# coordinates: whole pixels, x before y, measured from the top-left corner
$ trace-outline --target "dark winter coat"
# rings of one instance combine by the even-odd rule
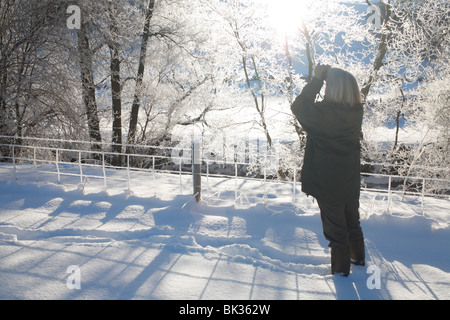
[[[359,199],[360,191],[360,140],[363,112],[363,105],[352,107],[345,105],[334,104],[324,101],[315,103],[315,100],[323,85],[323,80],[315,78],[306,85],[291,107],[292,111],[306,132],[307,136],[303,167],[301,173],[302,191],[307,194],[319,200],[332,205],[342,205]]]

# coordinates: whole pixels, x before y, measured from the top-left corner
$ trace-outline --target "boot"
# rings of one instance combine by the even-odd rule
[[[360,240],[354,241],[349,241],[350,256],[351,262],[352,264],[361,266],[365,266],[365,254],[364,239]]]
[[[350,271],[350,253],[348,248],[335,247],[331,247],[331,264],[332,274],[340,274],[346,277],[349,275]]]

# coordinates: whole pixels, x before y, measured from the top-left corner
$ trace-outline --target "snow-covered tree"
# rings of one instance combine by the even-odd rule
[[[0,134],[22,136],[29,135],[56,136],[98,142],[113,142],[112,152],[123,153],[122,143],[162,145],[169,143],[175,133],[184,132],[181,136],[192,135],[195,129],[227,138],[214,137],[210,142],[227,140],[240,129],[246,135],[256,132],[266,139],[271,149],[280,155],[279,168],[300,164],[305,134],[289,110],[289,106],[311,76],[314,67],[319,63],[341,67],[353,73],[359,81],[366,101],[364,151],[366,159],[421,164],[433,153],[438,160],[443,149],[448,150],[447,85],[449,73],[449,7],[446,1],[376,0],[361,1],[357,4],[344,1],[195,0],[188,2],[181,0],[101,0],[97,1],[5,0],[0,3],[0,92]],[[396,129],[390,147],[378,150],[370,132],[391,122]],[[430,128],[422,144],[420,138],[408,147],[401,146],[402,125]],[[435,164],[444,166],[448,159],[444,157]],[[120,156],[110,160],[121,164]],[[286,172],[279,171],[279,176],[286,176]]]
[[[0,134],[17,136],[46,135],[55,131],[73,132],[78,118],[77,113],[71,104],[76,93],[67,80],[66,66],[67,56],[63,56],[61,51],[58,47],[61,39],[58,34],[65,23],[65,7],[58,1],[37,1],[8,0],[0,2]]]
[[[380,126],[388,122],[394,122],[396,127],[395,134],[392,138],[393,143],[392,152],[388,158],[394,162],[398,159],[407,164],[416,163],[415,154],[420,155],[424,154],[421,149],[424,145],[419,141],[406,147],[398,144],[400,119],[405,123],[404,127],[414,127],[419,132],[421,127],[437,128],[436,117],[428,116],[443,108],[445,100],[441,100],[442,106],[428,101],[439,101],[436,97],[441,97],[445,90],[445,79],[449,77],[448,68],[449,28],[450,10],[449,5],[444,1],[403,1],[380,1],[379,5],[384,13],[384,18],[381,29],[373,33],[372,47],[376,48],[372,66],[362,90],[366,96],[368,124],[373,127]],[[442,85],[443,91],[437,90],[433,93],[431,88],[439,88],[432,84],[436,81]],[[429,131],[425,130],[429,135],[426,140],[433,140]],[[441,153],[437,148],[436,154]],[[416,153],[415,148],[420,148]],[[372,158],[380,156],[372,155]]]

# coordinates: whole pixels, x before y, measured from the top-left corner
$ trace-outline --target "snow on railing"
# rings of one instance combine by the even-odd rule
[[[133,184],[138,180],[134,177],[143,172],[151,173],[152,182],[146,181],[146,190],[152,190],[153,197],[166,190],[158,186],[165,181],[173,185],[174,193],[178,195],[192,195],[199,200],[201,191],[203,200],[234,197],[236,203],[256,201],[266,203],[272,199],[284,199],[296,207],[300,192],[300,175],[301,169],[297,167],[289,168],[289,178],[285,180],[277,179],[277,171],[272,162],[268,161],[269,155],[263,155],[264,159],[249,160],[248,156],[234,156],[234,162],[205,156],[206,152],[199,153],[193,150],[155,146],[129,145],[121,145],[124,149],[129,147],[130,153],[111,152],[113,144],[106,143],[98,144],[101,148],[92,150],[92,143],[83,141],[31,138],[20,138],[0,136],[0,162],[8,162],[13,164],[13,177],[15,181],[23,164],[31,165],[36,181],[39,182],[39,175],[56,175],[56,182],[62,183],[62,177],[76,178],[83,192],[89,180],[101,180],[106,193],[118,182],[126,183],[126,190],[129,195],[133,193]],[[362,173],[361,190],[387,193],[389,206],[394,193],[420,196],[423,204],[425,196],[437,196],[449,198],[450,180],[428,177],[389,175],[391,174],[379,173]],[[398,168],[403,165],[395,165],[375,163],[362,163],[366,165]],[[420,169],[441,172],[448,171],[449,168],[420,167]],[[194,167],[198,168],[196,174],[203,177],[193,184]],[[192,160],[194,154],[201,157],[201,162]],[[168,175],[161,178],[161,174]]]

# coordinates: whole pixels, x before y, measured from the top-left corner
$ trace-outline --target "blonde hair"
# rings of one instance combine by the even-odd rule
[[[337,68],[332,68],[327,71],[326,84],[325,95],[324,100],[334,103],[347,105],[353,107],[354,107],[362,103],[362,99],[359,87],[357,81],[354,76],[350,73],[344,70]]]

